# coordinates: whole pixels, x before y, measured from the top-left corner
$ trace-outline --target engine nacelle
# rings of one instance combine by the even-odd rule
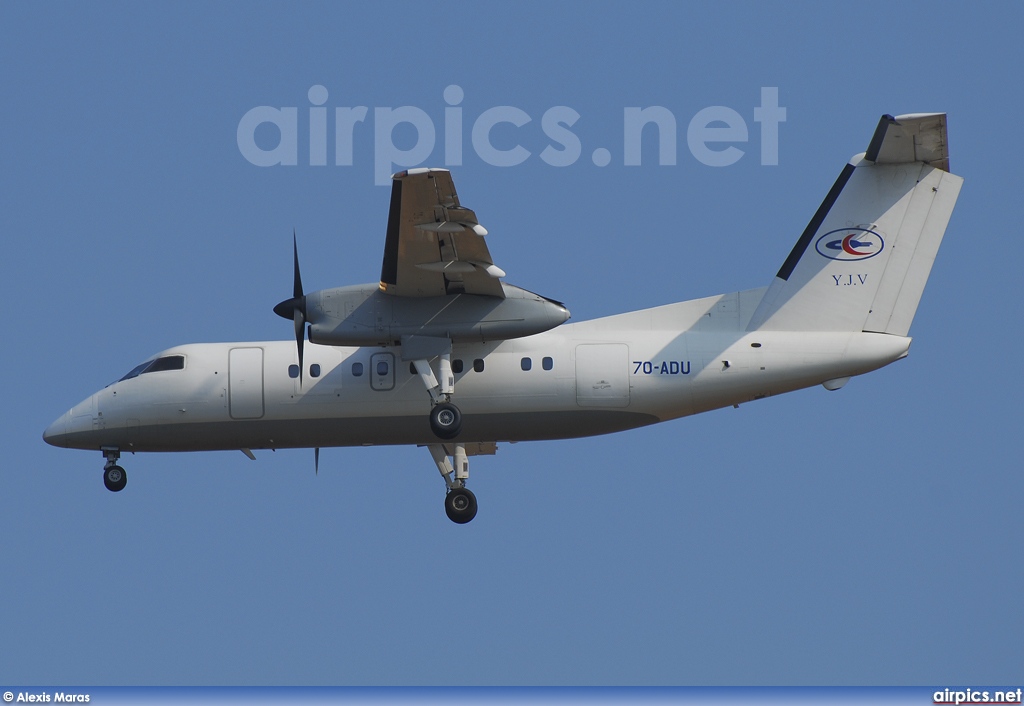
[[[321,290],[305,296],[305,316],[309,326],[309,340],[315,343],[329,345],[386,345],[398,343],[405,336],[450,338],[452,342],[491,341],[523,337],[546,331],[563,323],[571,316],[563,304],[503,282],[504,298],[462,293],[435,297],[403,297],[386,294],[376,285],[358,285]]]

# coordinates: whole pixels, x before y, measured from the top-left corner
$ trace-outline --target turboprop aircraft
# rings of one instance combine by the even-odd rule
[[[909,329],[963,181],[949,172],[946,114],[883,115],[866,150],[848,162],[768,287],[693,300],[571,324],[564,304],[502,282],[505,273],[493,262],[475,212],[461,205],[448,170],[419,168],[394,174],[380,283],[303,292],[297,245],[293,234],[293,295],[273,309],[294,324],[295,341],[186,344],[162,351],[66,412],[46,429],[43,439],[54,446],[102,451],[105,486],[113,492],[124,490],[127,477],[118,461],[122,452],[240,450],[253,459],[252,449],[314,447],[317,464],[320,447],[413,443],[427,448],[446,485],[445,510],[452,522],[467,523],[477,514],[477,499],[467,487],[470,456],[495,453],[497,443],[589,436],[625,430],[818,385],[836,391],[851,379],[907,356]]]

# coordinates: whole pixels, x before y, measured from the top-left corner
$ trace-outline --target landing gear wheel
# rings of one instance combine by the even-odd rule
[[[431,410],[430,415],[430,424],[432,432],[440,439],[449,440],[455,438],[460,433],[462,424],[462,418],[460,410],[453,404],[445,402],[434,406]]]
[[[476,516],[478,507],[475,495],[468,488],[462,487],[451,490],[447,495],[445,499],[445,510],[448,517],[451,521],[461,525],[469,522]]]
[[[119,492],[125,488],[127,480],[126,474],[123,468],[116,465],[112,465],[104,469],[104,484],[107,489],[113,492]]]

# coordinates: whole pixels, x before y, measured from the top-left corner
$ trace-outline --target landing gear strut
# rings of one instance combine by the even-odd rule
[[[113,492],[118,492],[124,489],[127,482],[127,478],[125,470],[116,463],[120,456],[119,449],[113,448],[103,448],[102,451],[106,460],[104,467],[103,481],[106,488]]]
[[[448,491],[445,498],[445,511],[450,520],[458,524],[468,523],[476,516],[478,507],[476,497],[465,485],[469,475],[468,458],[464,444],[455,444],[449,457],[448,449],[443,444],[430,444],[428,448],[438,469],[445,481]]]

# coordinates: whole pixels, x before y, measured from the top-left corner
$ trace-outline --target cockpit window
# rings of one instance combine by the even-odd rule
[[[135,367],[127,374],[119,380],[119,382],[130,379],[142,374],[154,372],[165,371],[180,370],[184,369],[185,359],[183,355],[170,355],[147,361]]]
[[[163,371],[180,370],[184,369],[185,360],[183,355],[174,355],[162,357],[157,359],[148,367],[142,373],[147,373]]]
[[[119,382],[127,380],[136,377],[140,374],[150,365],[155,361],[150,360],[143,363],[137,366],[119,380]]]

